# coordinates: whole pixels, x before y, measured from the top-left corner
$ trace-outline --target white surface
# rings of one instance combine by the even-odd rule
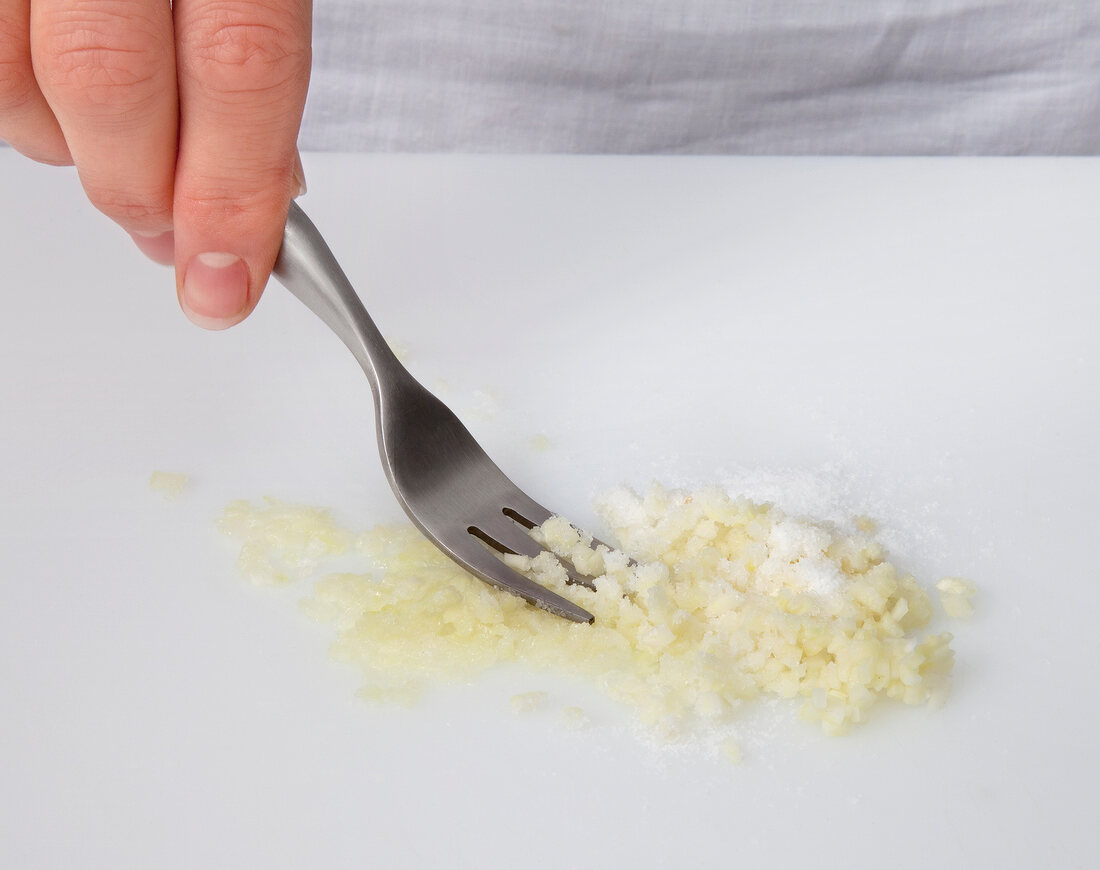
[[[929,583],[948,572],[973,578],[980,588],[975,621],[957,626],[957,690],[940,712],[880,706],[868,726],[843,739],[825,739],[783,707],[746,725],[746,761],[736,768],[699,752],[661,753],[634,740],[622,712],[587,689],[545,675],[508,674],[440,693],[413,710],[370,706],[354,698],[355,674],[326,660],[327,631],[299,616],[294,603],[306,590],[254,590],[238,579],[212,521],[227,499],[270,494],[333,506],[357,526],[399,517],[376,460],[368,387],[348,354],[317,320],[275,285],[247,324],[223,334],[203,334],[178,315],[168,273],[140,260],[125,237],[83,204],[70,172],[37,168],[0,153],[3,318],[0,322],[0,707],[0,867],[470,867],[1092,867],[1098,716],[1097,451],[1100,163],[657,159],[309,158],[310,195],[304,201],[386,333],[407,344],[412,370],[444,393],[507,472],[547,504],[588,524],[590,495],[618,483],[746,477],[804,505],[872,511],[883,521],[897,560]],[[190,472],[193,488],[168,504],[147,489],[156,468]],[[552,711],[524,719],[508,709],[513,691],[551,691]],[[579,735],[560,728],[555,709],[580,704],[595,722]],[[476,415],[477,389],[499,395],[495,418]],[[544,454],[529,445],[540,432],[556,444]]]

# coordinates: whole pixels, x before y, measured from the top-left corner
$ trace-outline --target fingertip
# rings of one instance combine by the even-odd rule
[[[294,191],[291,196],[296,199],[304,195],[308,192],[304,169],[300,153],[295,149],[295,159],[293,171],[293,177]]]
[[[241,257],[229,252],[203,252],[193,256],[186,266],[179,292],[179,301],[183,311],[194,324],[209,330],[221,330],[231,327],[245,318],[251,309],[250,300],[250,283],[248,266]]]
[[[74,161],[67,147],[60,149],[54,149],[45,153],[39,152],[39,153],[27,155],[34,161],[44,165],[59,167],[70,167],[74,165]]]
[[[61,167],[72,166],[74,162],[68,146],[58,130],[56,136],[43,136],[32,138],[27,143],[20,140],[2,140],[22,155],[39,164]]]
[[[238,324],[247,317],[247,312],[232,318],[213,318],[202,315],[189,308],[182,294],[178,298],[181,310],[191,323],[207,331],[224,331]]]
[[[151,232],[131,231],[129,234],[135,244],[150,260],[161,265],[170,266],[174,265],[175,248],[174,232],[170,230],[162,233]]]

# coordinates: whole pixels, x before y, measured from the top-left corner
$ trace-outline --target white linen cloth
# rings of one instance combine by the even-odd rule
[[[639,153],[912,154],[1100,154],[1100,2],[1096,0],[315,0],[314,73],[300,142],[305,150]]]

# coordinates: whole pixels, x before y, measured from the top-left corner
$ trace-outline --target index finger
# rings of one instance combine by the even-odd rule
[[[296,141],[303,111],[310,70],[311,2],[302,0],[179,0],[174,4],[180,113],[180,133],[174,207],[177,283],[181,305],[192,320],[210,328],[224,328],[244,318],[258,301],[280,247],[289,200],[298,193],[301,183],[297,161]]]

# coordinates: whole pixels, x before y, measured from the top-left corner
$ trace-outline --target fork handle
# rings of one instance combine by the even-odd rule
[[[411,376],[398,360],[373,321],[318,230],[298,205],[291,201],[281,247],[272,272],[284,286],[329,326],[351,351],[367,375],[376,400],[380,400],[380,385]]]

